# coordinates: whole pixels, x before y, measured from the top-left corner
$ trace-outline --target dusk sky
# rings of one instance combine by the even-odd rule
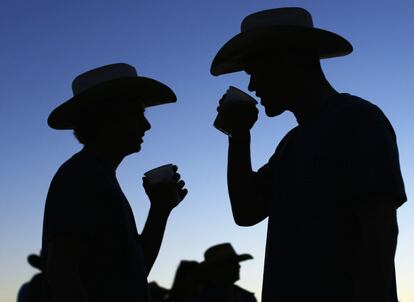
[[[132,207],[140,232],[146,219],[149,203],[141,184],[141,177],[145,171],[165,163],[176,163],[189,191],[187,198],[172,212],[159,256],[148,279],[170,288],[179,260],[203,260],[203,253],[209,246],[230,241],[238,253],[251,253],[255,259],[242,263],[239,285],[254,293],[260,302],[267,220],[254,227],[244,228],[236,226],[231,215],[226,182],[227,138],[212,126],[218,101],[230,84],[247,90],[248,76],[243,72],[214,78],[209,72],[211,61],[221,46],[240,31],[240,23],[246,15],[260,10],[286,6],[302,6],[311,12],[315,26],[335,32],[343,36],[353,44],[354,52],[346,57],[324,60],[322,65],[328,79],[338,91],[357,95],[379,106],[391,121],[397,135],[401,165],[408,201],[398,211],[400,232],[396,258],[397,281],[400,302],[414,302],[414,206],[410,200],[414,193],[414,146],[413,142],[414,92],[414,0],[383,1],[365,0],[334,1],[330,0],[284,1],[212,0],[207,1],[185,0],[109,1],[99,0],[45,1],[2,0],[0,6],[0,130],[2,143],[0,161],[0,302],[15,301],[19,287],[36,272],[26,261],[26,255],[40,251],[44,202],[50,182],[58,167],[81,147],[70,131],[58,131],[48,128],[46,121],[51,110],[72,96],[71,81],[80,73],[102,65],[123,62],[136,66],[139,75],[155,78],[170,86],[179,98],[177,103],[147,109],[146,114],[153,128],[145,135],[142,151],[127,158],[117,171],[119,181]],[[267,162],[281,138],[297,123],[288,111],[278,118],[268,119],[260,106],[259,120],[252,131],[252,162],[255,170]]]

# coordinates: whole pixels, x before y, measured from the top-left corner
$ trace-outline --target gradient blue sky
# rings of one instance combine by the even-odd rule
[[[212,244],[231,241],[238,252],[250,252],[256,259],[243,263],[239,284],[260,296],[266,232],[266,222],[250,228],[240,228],[233,223],[226,189],[226,138],[212,127],[217,101],[230,84],[245,89],[249,78],[241,73],[214,78],[209,73],[210,63],[218,49],[239,30],[242,18],[248,14],[263,9],[286,6],[302,6],[312,13],[315,26],[334,31],[350,40],[356,50],[347,57],[323,61],[323,67],[328,78],[338,91],[356,94],[380,106],[392,122],[398,137],[401,165],[408,197],[412,196],[414,173],[414,147],[412,139],[414,107],[413,100],[414,42],[414,2],[410,0],[388,1],[358,0],[338,1],[321,0],[305,1],[260,1],[224,0],[197,1],[191,0],[104,1],[100,0],[44,1],[2,0],[0,6],[1,63],[0,78],[0,130],[2,142],[0,161],[0,301],[14,301],[18,287],[36,272],[26,262],[26,255],[40,250],[43,208],[50,180],[61,163],[81,148],[70,132],[50,130],[46,123],[47,116],[54,107],[72,96],[70,83],[77,74],[98,66],[116,62],[126,62],[136,66],[139,74],[159,79],[173,88],[179,103],[147,109],[147,115],[153,127],[145,137],[142,152],[126,159],[117,172],[121,185],[130,201],[140,230],[145,220],[149,204],[141,185],[141,176],[146,170],[165,163],[177,164],[190,192],[187,198],[172,214],[160,254],[149,280],[156,280],[163,286],[170,287],[178,263],[182,259],[202,260],[204,250]],[[396,259],[399,296],[402,302],[414,302],[414,219],[414,206],[409,201],[399,209],[400,238]],[[260,118],[253,131],[252,160],[256,169],[266,162],[281,138],[296,122],[289,112],[276,119],[266,118],[261,108]]]

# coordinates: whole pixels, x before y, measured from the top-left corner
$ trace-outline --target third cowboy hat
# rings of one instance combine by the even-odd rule
[[[215,264],[224,262],[232,260],[236,260],[239,262],[251,259],[253,259],[253,257],[249,254],[244,254],[238,255],[230,243],[223,243],[211,247],[207,249],[204,255],[205,260],[204,260],[203,264]]]
[[[216,55],[211,66],[211,75],[219,75],[243,70],[243,62],[246,56],[268,49],[288,48],[305,49],[311,49],[318,52],[320,59],[347,55],[352,52],[352,46],[346,39],[332,32],[317,28],[313,26],[312,18],[309,12],[302,8],[294,7],[287,7],[256,12],[243,19],[241,26],[241,32],[226,43],[219,51]]]
[[[38,269],[42,271],[44,267],[42,259],[39,255],[33,254],[29,254],[27,258],[28,263],[33,267]]]
[[[103,66],[86,72],[75,78],[72,83],[72,88],[74,96],[53,110],[48,119],[48,123],[51,128],[58,129],[74,129],[80,111],[86,107],[91,108],[99,108],[105,102],[118,102],[129,101],[146,107],[174,102],[176,101],[176,97],[174,93],[169,87],[162,83],[150,78],[138,76],[136,70],[133,66],[123,63],[117,63]]]

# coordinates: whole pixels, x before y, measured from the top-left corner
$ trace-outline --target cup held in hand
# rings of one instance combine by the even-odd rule
[[[226,92],[226,94],[223,100],[223,105],[228,103],[231,102],[245,102],[250,103],[256,105],[257,101],[252,97],[248,94],[241,90],[233,86],[229,86],[229,88]]]
[[[229,110],[230,111],[245,111],[252,110],[252,107],[256,107],[257,101],[252,97],[248,94],[237,88],[233,86],[230,86],[223,98],[220,106],[221,110],[225,111]],[[228,130],[230,125],[232,121],[225,118],[224,115],[219,113],[214,122],[214,127],[227,135],[231,136]],[[237,119],[237,116],[233,117]]]
[[[166,164],[145,172],[144,175],[147,179],[150,185],[155,185],[166,184],[171,190],[171,194],[173,194],[171,197],[173,202],[179,203],[181,200],[177,186],[176,180],[174,178],[176,172],[173,164]]]
[[[169,182],[173,182],[173,178],[175,173],[173,164],[166,164],[153,169],[146,172],[144,174],[150,184],[162,183]]]

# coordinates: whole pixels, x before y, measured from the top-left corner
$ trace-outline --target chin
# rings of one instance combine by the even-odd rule
[[[266,98],[261,98],[261,105],[264,107],[266,116],[270,117],[274,117],[280,115],[285,111],[286,111],[286,108],[284,108],[283,103],[279,101],[279,102],[274,100],[276,99],[274,98],[264,97]]]
[[[265,107],[265,112],[268,117],[275,117],[280,115],[286,111],[285,109],[279,109],[277,110],[274,108]]]
[[[141,145],[136,145],[134,146],[130,146],[130,149],[129,147],[127,153],[126,151],[126,156],[129,155],[136,153],[139,153],[137,152],[141,151]]]
[[[136,153],[140,151],[141,151],[141,144],[137,145],[134,151],[134,153]]]

